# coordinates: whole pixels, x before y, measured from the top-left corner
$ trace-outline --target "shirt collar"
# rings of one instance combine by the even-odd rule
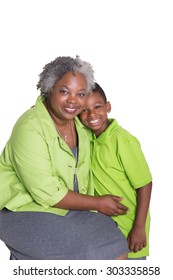
[[[114,132],[116,128],[117,129],[119,126],[118,122],[114,119],[111,118],[109,119],[110,123],[108,127],[107,127],[105,131],[103,131],[97,138],[96,136],[93,132],[92,139],[94,141],[98,141],[96,142],[102,143],[106,141],[107,137],[111,134],[112,134],[113,130]]]

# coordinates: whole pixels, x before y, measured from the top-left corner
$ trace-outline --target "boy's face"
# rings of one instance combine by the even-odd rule
[[[86,104],[85,108],[79,116],[81,121],[85,126],[89,128],[98,136],[108,127],[109,123],[109,121],[107,117],[107,113],[109,113],[111,109],[111,106],[109,102],[105,103],[104,100],[100,94],[96,92],[92,93],[86,98]]]

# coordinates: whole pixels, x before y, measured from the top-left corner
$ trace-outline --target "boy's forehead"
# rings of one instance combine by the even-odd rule
[[[88,99],[89,99],[92,100],[90,99],[94,100],[98,99],[102,99],[102,98],[99,92],[92,92],[88,95]]]
[[[92,92],[87,96],[86,100],[87,104],[90,104],[98,102],[102,102],[103,100],[102,96],[97,92]]]

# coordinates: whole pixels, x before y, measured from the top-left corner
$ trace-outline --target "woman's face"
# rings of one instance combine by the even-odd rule
[[[74,74],[71,72],[67,72],[62,78],[62,79],[56,82],[53,89],[48,95],[48,103],[49,111],[52,116],[53,113],[53,117],[63,120],[68,120],[72,119],[82,111],[85,105],[86,98],[86,94],[87,86],[86,81],[84,75],[78,72]]]

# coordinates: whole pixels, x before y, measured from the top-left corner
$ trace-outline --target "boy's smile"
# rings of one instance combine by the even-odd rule
[[[87,98],[86,102],[86,106],[85,108],[80,115],[81,122],[87,127],[89,128],[98,136],[106,129],[109,124],[109,121],[107,117],[107,113],[109,113],[111,109],[111,106],[109,102],[107,102],[105,103],[102,97],[98,92],[93,92],[95,93],[91,93]]]

